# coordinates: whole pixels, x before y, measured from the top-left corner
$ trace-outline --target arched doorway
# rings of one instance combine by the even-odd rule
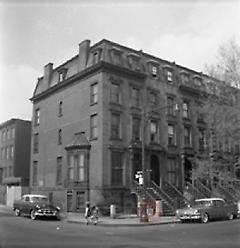
[[[152,181],[153,181],[158,185],[160,185],[160,175],[159,160],[157,156],[156,155],[152,155],[150,159],[150,160],[151,176],[152,177],[150,177]]]

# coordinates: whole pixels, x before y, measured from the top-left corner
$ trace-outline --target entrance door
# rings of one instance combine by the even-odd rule
[[[68,191],[67,194],[67,212],[72,212],[73,210],[73,192],[72,191]]]
[[[186,157],[184,160],[184,175],[185,183],[188,182],[192,183],[191,182],[192,168],[192,164]]]
[[[135,153],[133,157],[133,160],[132,173],[133,180],[137,180],[135,178],[135,176],[138,171],[142,171],[142,168],[141,155],[137,153]]]
[[[78,211],[83,212],[85,207],[85,192],[77,191],[76,194],[76,211]]]
[[[158,185],[160,185],[160,174],[159,161],[157,156],[156,155],[152,155],[150,160],[151,172],[151,180],[155,182]]]

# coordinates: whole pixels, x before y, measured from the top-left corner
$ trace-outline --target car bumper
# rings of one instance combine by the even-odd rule
[[[176,216],[181,220],[199,220],[201,218],[200,214],[195,214],[197,215],[184,215]]]
[[[35,214],[40,217],[40,216],[43,217],[59,217],[59,212],[57,211],[49,211],[41,210],[37,210]]]

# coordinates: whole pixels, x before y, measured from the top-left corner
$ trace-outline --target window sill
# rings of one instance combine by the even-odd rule
[[[94,138],[90,138],[89,141],[95,141],[99,138],[97,137],[92,137]]]

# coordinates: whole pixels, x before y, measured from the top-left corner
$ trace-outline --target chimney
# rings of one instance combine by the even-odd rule
[[[43,77],[44,79],[45,89],[47,89],[49,87],[52,75],[53,69],[53,63],[48,63],[48,64],[44,66],[44,73]]]
[[[86,67],[87,62],[90,48],[90,40],[86,40],[82,41],[79,45],[79,61],[78,70],[79,72],[85,69]]]

